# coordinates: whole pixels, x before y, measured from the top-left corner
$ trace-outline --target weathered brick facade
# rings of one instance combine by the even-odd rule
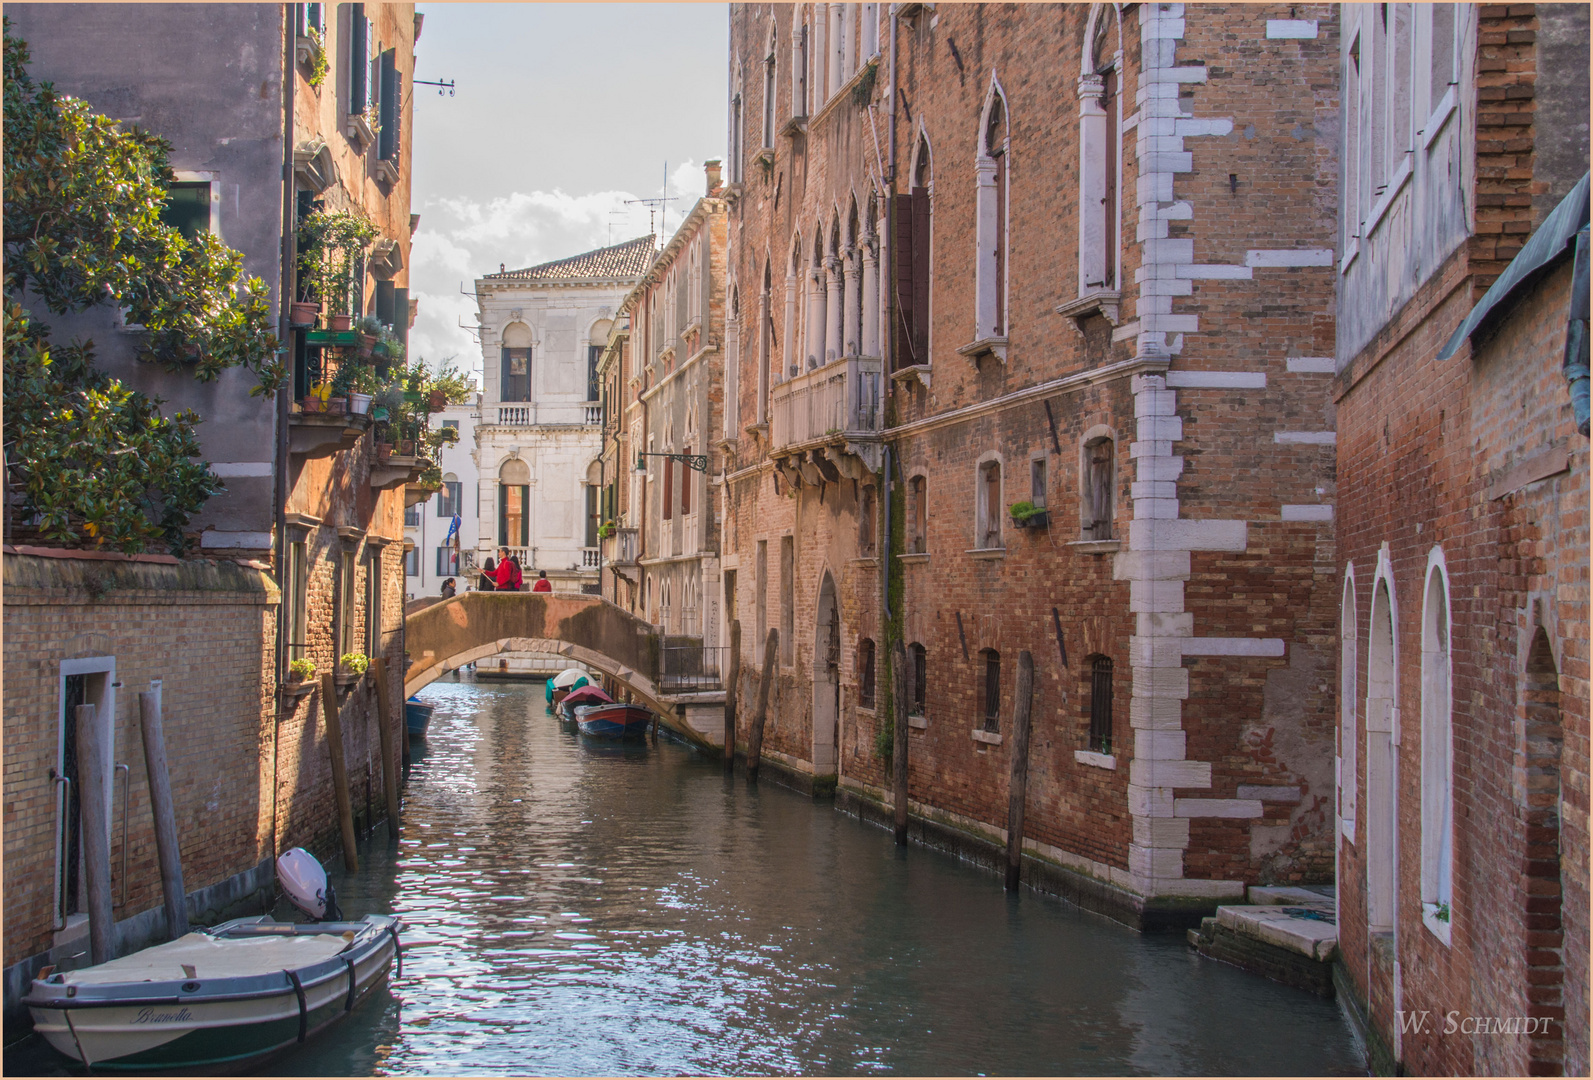
[[[1492,324],[1440,360],[1445,344],[1549,213],[1587,171],[1587,86],[1586,52],[1587,10],[1570,4],[1457,7],[1454,100],[1417,96],[1414,150],[1386,168],[1410,171],[1369,214],[1345,201],[1356,257],[1341,263],[1337,401],[1339,477],[1337,548],[1342,594],[1340,662],[1339,940],[1346,995],[1368,1029],[1373,1068],[1418,1074],[1585,1075],[1588,1070],[1588,442],[1576,429],[1562,365],[1572,274],[1569,250],[1495,310]],[[1345,24],[1345,42],[1373,40],[1380,26],[1361,16]],[[1475,214],[1449,214],[1444,203],[1474,195]],[[1416,42],[1432,34],[1430,22],[1416,22]]]
[[[989,839],[1003,833],[1011,756],[1003,745],[1020,651],[1036,663],[1026,837],[1031,853],[1116,889],[1118,914],[1239,894],[1246,883],[1319,881],[1331,877],[1333,556],[1330,374],[1337,109],[1337,18],[1331,6],[917,7],[868,28],[871,5],[733,6],[732,13],[732,141],[731,276],[740,289],[739,439],[730,453],[725,568],[735,570],[748,702],[755,686],[763,628],[789,629],[766,746],[799,772],[836,778],[853,798],[885,800],[884,714],[866,706],[862,661],[872,643],[876,706],[888,703],[888,642],[922,646],[926,664],[923,714],[912,718],[910,761],[913,810]],[[826,372],[847,384],[845,423],[790,424],[781,401],[816,400]],[[863,409],[875,355],[886,369],[878,420]],[[1045,507],[1049,524],[1021,528],[1007,508],[1026,500]],[[852,342],[852,274],[862,277],[862,340]],[[831,589],[840,625],[838,656],[827,645]],[[839,297],[847,321],[839,338],[823,331]],[[883,605],[879,547],[889,543],[889,605]],[[987,721],[986,671],[996,675],[999,701]],[[840,682],[839,730],[830,726],[832,682]],[[1093,208],[1118,200],[1105,234]],[[797,86],[790,69],[807,48],[808,74]],[[772,127],[764,123],[767,85],[776,88]],[[878,313],[867,304],[876,265]]]

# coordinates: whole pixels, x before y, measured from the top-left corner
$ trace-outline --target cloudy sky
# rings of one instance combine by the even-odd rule
[[[424,3],[416,8],[426,16],[417,50],[417,79],[455,81],[454,97],[416,85],[412,211],[421,215],[410,260],[410,293],[420,301],[410,352],[433,363],[452,356],[461,369],[480,371],[478,342],[460,324],[475,325],[472,280],[485,273],[536,264],[646,234],[649,208],[624,201],[662,195],[667,162],[670,231],[705,188],[703,161],[722,156],[726,140],[728,13],[724,4],[642,4]]]

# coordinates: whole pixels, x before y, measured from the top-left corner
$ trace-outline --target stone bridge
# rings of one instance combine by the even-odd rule
[[[655,627],[603,598],[584,594],[470,591],[444,601],[413,609],[406,617],[406,648],[410,659],[403,679],[406,698],[442,675],[464,665],[505,651],[553,653],[613,677],[676,728],[681,696],[664,694],[659,684],[661,640]]]

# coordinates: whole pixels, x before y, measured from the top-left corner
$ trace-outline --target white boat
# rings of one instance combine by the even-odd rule
[[[396,958],[401,975],[400,920],[390,915],[367,915],[361,920],[342,920],[323,869],[307,852],[295,848],[278,859],[278,875],[290,900],[312,917],[334,919],[300,924],[274,921],[265,916],[239,919],[88,968],[40,974],[24,998],[39,1034],[61,1053],[95,1070],[138,1073],[237,1071],[303,1042],[356,1008],[384,980]]]

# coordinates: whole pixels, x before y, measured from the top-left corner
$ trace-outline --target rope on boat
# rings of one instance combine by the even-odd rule
[[[396,922],[388,924],[387,929],[392,938],[394,948],[396,965],[396,978],[402,978],[402,952],[398,935]]]
[[[292,970],[284,970],[285,974],[292,985],[297,997],[299,1012],[299,1023],[297,1039],[299,1043],[305,1042],[307,1035],[307,1006],[306,997],[300,980],[296,972]]]
[[[345,954],[342,958],[347,968],[348,976],[348,991],[345,1004],[345,1013],[350,1012],[354,1006],[356,993],[356,982],[355,965],[352,957]]]

